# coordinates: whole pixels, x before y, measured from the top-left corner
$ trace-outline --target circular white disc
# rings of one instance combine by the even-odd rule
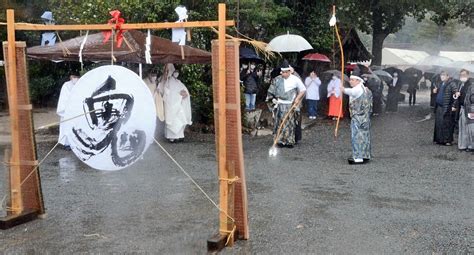
[[[64,123],[67,137],[73,151],[79,159],[93,168],[100,170],[118,170],[129,166],[142,156],[153,140],[156,122],[156,113],[152,96],[146,85],[138,75],[130,70],[120,66],[113,66],[109,65],[99,67],[88,72],[77,81],[72,90],[70,99],[65,112],[65,119],[76,118]]]

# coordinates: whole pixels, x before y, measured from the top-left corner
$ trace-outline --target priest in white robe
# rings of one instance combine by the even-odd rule
[[[59,132],[58,143],[63,145],[66,150],[70,149],[68,140],[67,139],[65,127],[65,123],[63,123],[65,114],[66,108],[70,99],[73,88],[76,83],[80,77],[78,72],[70,72],[70,80],[64,83],[61,89],[57,107],[57,115],[59,115],[61,122],[59,126]]]
[[[189,91],[181,81],[177,79],[179,74],[178,72],[172,64],[167,64],[163,73],[159,80],[158,89],[162,95],[164,108],[165,128],[165,136],[170,142],[174,142],[184,138],[184,132],[186,125],[192,125],[191,114],[191,105]]]

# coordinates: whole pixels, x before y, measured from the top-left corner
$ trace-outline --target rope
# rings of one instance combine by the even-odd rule
[[[267,45],[267,43],[249,38],[249,39],[244,38],[240,38],[234,37],[226,33],[225,37],[230,39],[239,41],[240,42],[244,42],[248,43],[254,47],[255,51],[260,53],[263,54],[264,58],[268,60],[275,57],[277,53],[280,57],[282,55],[278,52],[273,52],[266,49]],[[218,30],[213,27],[209,27],[214,33],[218,34]]]
[[[63,120],[58,122],[56,122],[39,127],[38,129],[43,129],[60,124],[71,120],[85,115],[96,111],[100,109],[96,109],[91,111],[72,117],[68,119]]]
[[[65,46],[64,45],[62,40],[58,32],[57,31],[55,32],[59,40],[59,45],[60,45],[63,52],[63,56],[67,56],[71,54],[71,53],[67,47]]]
[[[33,168],[33,169],[27,176],[20,184],[20,187],[27,181],[30,176],[31,178],[31,176],[38,168],[43,162],[53,151],[59,144],[59,142],[57,142],[53,147],[46,155],[38,164],[38,165]]]
[[[54,150],[59,144],[59,140],[53,147],[46,155],[30,172],[23,180],[20,184],[20,187],[27,181],[44,161]],[[86,113],[76,116],[73,117],[59,122],[48,125],[41,127],[42,128],[62,123],[90,113],[95,111],[98,109],[91,111],[90,111]],[[2,162],[7,165],[11,165],[11,163],[6,162]],[[12,210],[10,209],[12,208],[8,209],[6,210]]]
[[[20,184],[20,187],[35,173],[38,168],[54,150],[58,145],[59,143],[58,141],[53,147],[46,155],[30,172],[26,177]],[[14,209],[20,209],[18,208],[6,207],[4,208],[8,211],[14,211]],[[2,202],[3,204],[3,201]]]
[[[7,195],[4,195],[4,196],[0,202],[0,210],[6,210],[7,208],[5,205],[5,200],[6,202]]]
[[[219,181],[226,181],[230,184],[234,184],[233,183],[238,181],[241,179],[237,176],[234,176],[234,177],[230,179],[226,178],[219,178]]]
[[[125,35],[121,38],[123,38],[123,40],[129,49],[129,52],[135,52],[137,51],[131,44],[127,39]]]
[[[227,218],[231,220],[230,223],[234,224],[234,230],[230,231],[230,234],[228,235],[228,239],[226,243],[227,244],[232,236],[233,236],[233,231],[234,233],[236,227],[235,224],[235,219],[234,219],[225,211],[218,206],[216,202],[213,201],[210,197],[200,186],[191,176],[191,175],[184,170],[184,169],[171,155],[156,139],[157,138],[153,138],[155,142],[164,152],[176,165],[188,178],[201,192],[208,200],[211,203],[222,213],[226,215]],[[228,233],[226,232],[228,231],[221,230],[219,231],[224,232]]]
[[[225,244],[226,247],[230,241],[231,240],[233,240],[234,235],[236,231],[236,226],[234,223],[234,226],[232,230],[231,231],[221,230],[219,231],[226,233],[228,233],[227,240]]]

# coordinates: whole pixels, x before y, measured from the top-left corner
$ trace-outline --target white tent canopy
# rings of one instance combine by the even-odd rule
[[[439,56],[447,57],[455,61],[463,61],[471,63],[474,63],[474,52],[469,52],[451,51],[440,51],[439,54]]]
[[[405,65],[414,65],[429,56],[428,52],[423,51],[407,50],[403,49],[387,48],[382,48],[382,65],[404,66]]]

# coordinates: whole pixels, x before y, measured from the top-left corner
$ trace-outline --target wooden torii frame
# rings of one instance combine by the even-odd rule
[[[218,164],[219,184],[219,233],[217,237],[209,240],[207,245],[211,249],[221,249],[225,243],[232,245],[235,237],[242,239],[249,239],[247,216],[247,200],[245,178],[243,166],[243,154],[241,138],[240,114],[240,107],[226,104],[228,100],[240,102],[240,98],[238,82],[238,42],[234,40],[226,40],[226,26],[234,26],[234,20],[226,20],[226,5],[221,3],[218,7],[218,21],[202,21],[173,23],[169,22],[161,23],[138,23],[124,24],[120,27],[124,30],[135,29],[162,29],[179,28],[218,27],[218,40],[213,42],[213,70],[216,66],[219,72],[212,72],[218,76],[213,78],[214,92],[214,110],[217,115],[215,122],[217,129],[216,136],[216,147]],[[8,9],[7,14],[7,21],[8,43],[4,43],[7,76],[9,107],[11,123],[12,145],[11,157],[7,160],[10,167],[10,203],[11,210],[8,216],[0,219],[0,229],[5,229],[25,222],[34,219],[39,215],[44,214],[44,210],[41,192],[41,184],[38,170],[31,173],[31,165],[37,165],[35,153],[30,161],[21,160],[23,145],[28,144],[35,149],[34,135],[27,137],[21,137],[20,133],[21,117],[19,110],[26,111],[31,119],[31,105],[19,104],[19,96],[27,87],[18,87],[19,82],[27,86],[26,61],[20,61],[25,57],[23,49],[17,57],[18,47],[25,47],[24,43],[15,42],[15,30],[46,31],[73,30],[114,30],[114,25],[103,24],[81,25],[51,25],[15,23],[14,10]],[[22,184],[33,173],[36,180],[33,185],[37,192],[25,194],[22,189]],[[36,206],[25,208],[24,199],[34,200]],[[233,159],[229,160],[227,156],[237,153],[237,160]],[[26,70],[17,75],[18,68]],[[27,170],[25,177],[25,164],[30,166]],[[29,132],[33,132],[31,123]],[[228,134],[234,135],[228,140]],[[235,125],[228,125],[229,120]],[[226,57],[226,51],[231,53]],[[25,98],[29,99],[27,92]],[[230,93],[226,93],[230,87]],[[215,54],[218,58],[216,62]]]

